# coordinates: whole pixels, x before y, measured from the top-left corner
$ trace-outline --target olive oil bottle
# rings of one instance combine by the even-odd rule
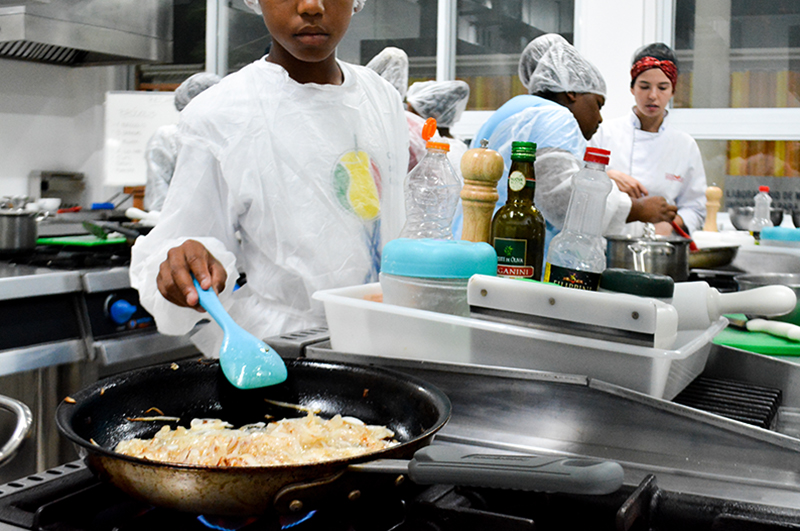
[[[529,142],[513,142],[508,182],[508,198],[506,204],[495,213],[491,228],[491,242],[498,256],[497,275],[510,278],[525,278],[541,280],[542,274],[545,233],[545,224],[543,216],[534,204],[535,187],[536,183],[534,166],[536,149],[536,144]]]

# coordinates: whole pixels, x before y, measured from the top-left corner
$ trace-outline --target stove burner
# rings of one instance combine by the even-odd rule
[[[117,245],[108,245],[101,248],[78,248],[62,246],[37,246],[34,250],[27,253],[13,255],[8,257],[9,261],[15,264],[66,270],[72,270],[102,267],[106,268],[111,267],[126,266],[130,264],[130,248],[126,243]]]

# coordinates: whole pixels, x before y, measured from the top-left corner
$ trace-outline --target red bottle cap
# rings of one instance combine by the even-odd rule
[[[768,193],[770,189],[769,186],[761,185],[763,186],[759,186],[759,192],[764,192]]]
[[[593,162],[608,165],[610,155],[610,151],[600,148],[588,147],[585,152],[584,161],[589,162]]]

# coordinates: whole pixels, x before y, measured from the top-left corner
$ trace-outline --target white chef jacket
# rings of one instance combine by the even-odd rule
[[[157,226],[133,245],[130,271],[131,285],[137,289],[143,306],[155,317],[159,332],[184,335],[208,315],[171,304],[157,291],[156,276],[168,250],[191,238],[201,242],[225,267],[229,278],[220,299],[238,324],[260,338],[326,323],[322,306],[310,297],[316,291],[377,280],[382,242],[397,236],[404,223],[402,184],[408,161],[408,129],[398,92],[369,68],[338,62],[345,78],[342,85],[298,84],[282,67],[261,59],[226,77],[193,99],[180,116],[180,150],[173,179]],[[198,345],[207,355],[217,354],[222,333],[214,323],[201,331],[214,337],[203,338]],[[234,293],[233,288],[240,271],[246,273],[247,283]]]
[[[657,133],[642,131],[640,120],[632,110],[629,114],[603,123],[588,144],[611,150],[609,169],[614,169],[630,175],[643,184],[651,196],[661,196],[677,205],[678,212],[690,232],[702,228],[706,213],[705,202],[706,178],[699,148],[691,136],[669,126],[669,115],[665,117]],[[641,223],[629,223],[625,232],[639,235],[641,230]]]

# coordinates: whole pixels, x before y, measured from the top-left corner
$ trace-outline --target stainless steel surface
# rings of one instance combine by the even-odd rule
[[[28,406],[17,400],[4,396],[0,395],[0,408],[4,409],[13,413],[17,418],[17,422],[12,434],[8,441],[0,448],[0,467],[14,457],[20,446],[24,440],[30,433],[33,421],[31,410]]]
[[[392,368],[418,376],[441,388],[453,402],[453,418],[436,438],[441,441],[527,453],[559,455],[585,455],[619,462],[625,467],[625,484],[637,484],[649,473],[657,474],[661,487],[682,492],[791,507],[800,506],[800,479],[795,471],[800,469],[800,439],[790,433],[768,431],[588,378],[516,369],[423,362],[337,353],[320,343],[306,348],[308,357],[368,363]],[[741,379],[754,378],[765,385],[779,383],[785,394],[785,411],[800,410],[800,367],[754,354],[715,346],[711,355],[714,361],[704,374]]]
[[[0,7],[0,57],[73,66],[96,64],[161,63],[172,61],[173,29],[173,3],[169,0],[141,0],[134,2],[123,0],[60,0],[52,2]]]
[[[755,246],[741,246],[732,264],[733,268],[750,273],[795,273],[800,271],[800,249],[792,249],[774,246],[762,245]]]
[[[186,357],[198,354],[197,350],[190,341],[189,336],[169,336],[161,334],[154,330],[150,334],[136,335],[115,339],[98,340],[93,343],[95,357],[102,365],[109,365],[145,359],[154,359],[166,354],[173,358],[180,357]]]
[[[82,289],[80,271],[60,271],[44,268],[12,264],[0,261],[0,301],[29,297],[78,292]]]
[[[36,344],[26,347],[17,348],[0,351],[0,376],[8,375],[57,365],[87,360],[89,356],[84,341],[80,339],[73,339],[48,343]]]
[[[85,271],[82,275],[82,285],[85,292],[90,293],[124,289],[130,287],[129,270],[127,267],[114,267],[116,268]]]

